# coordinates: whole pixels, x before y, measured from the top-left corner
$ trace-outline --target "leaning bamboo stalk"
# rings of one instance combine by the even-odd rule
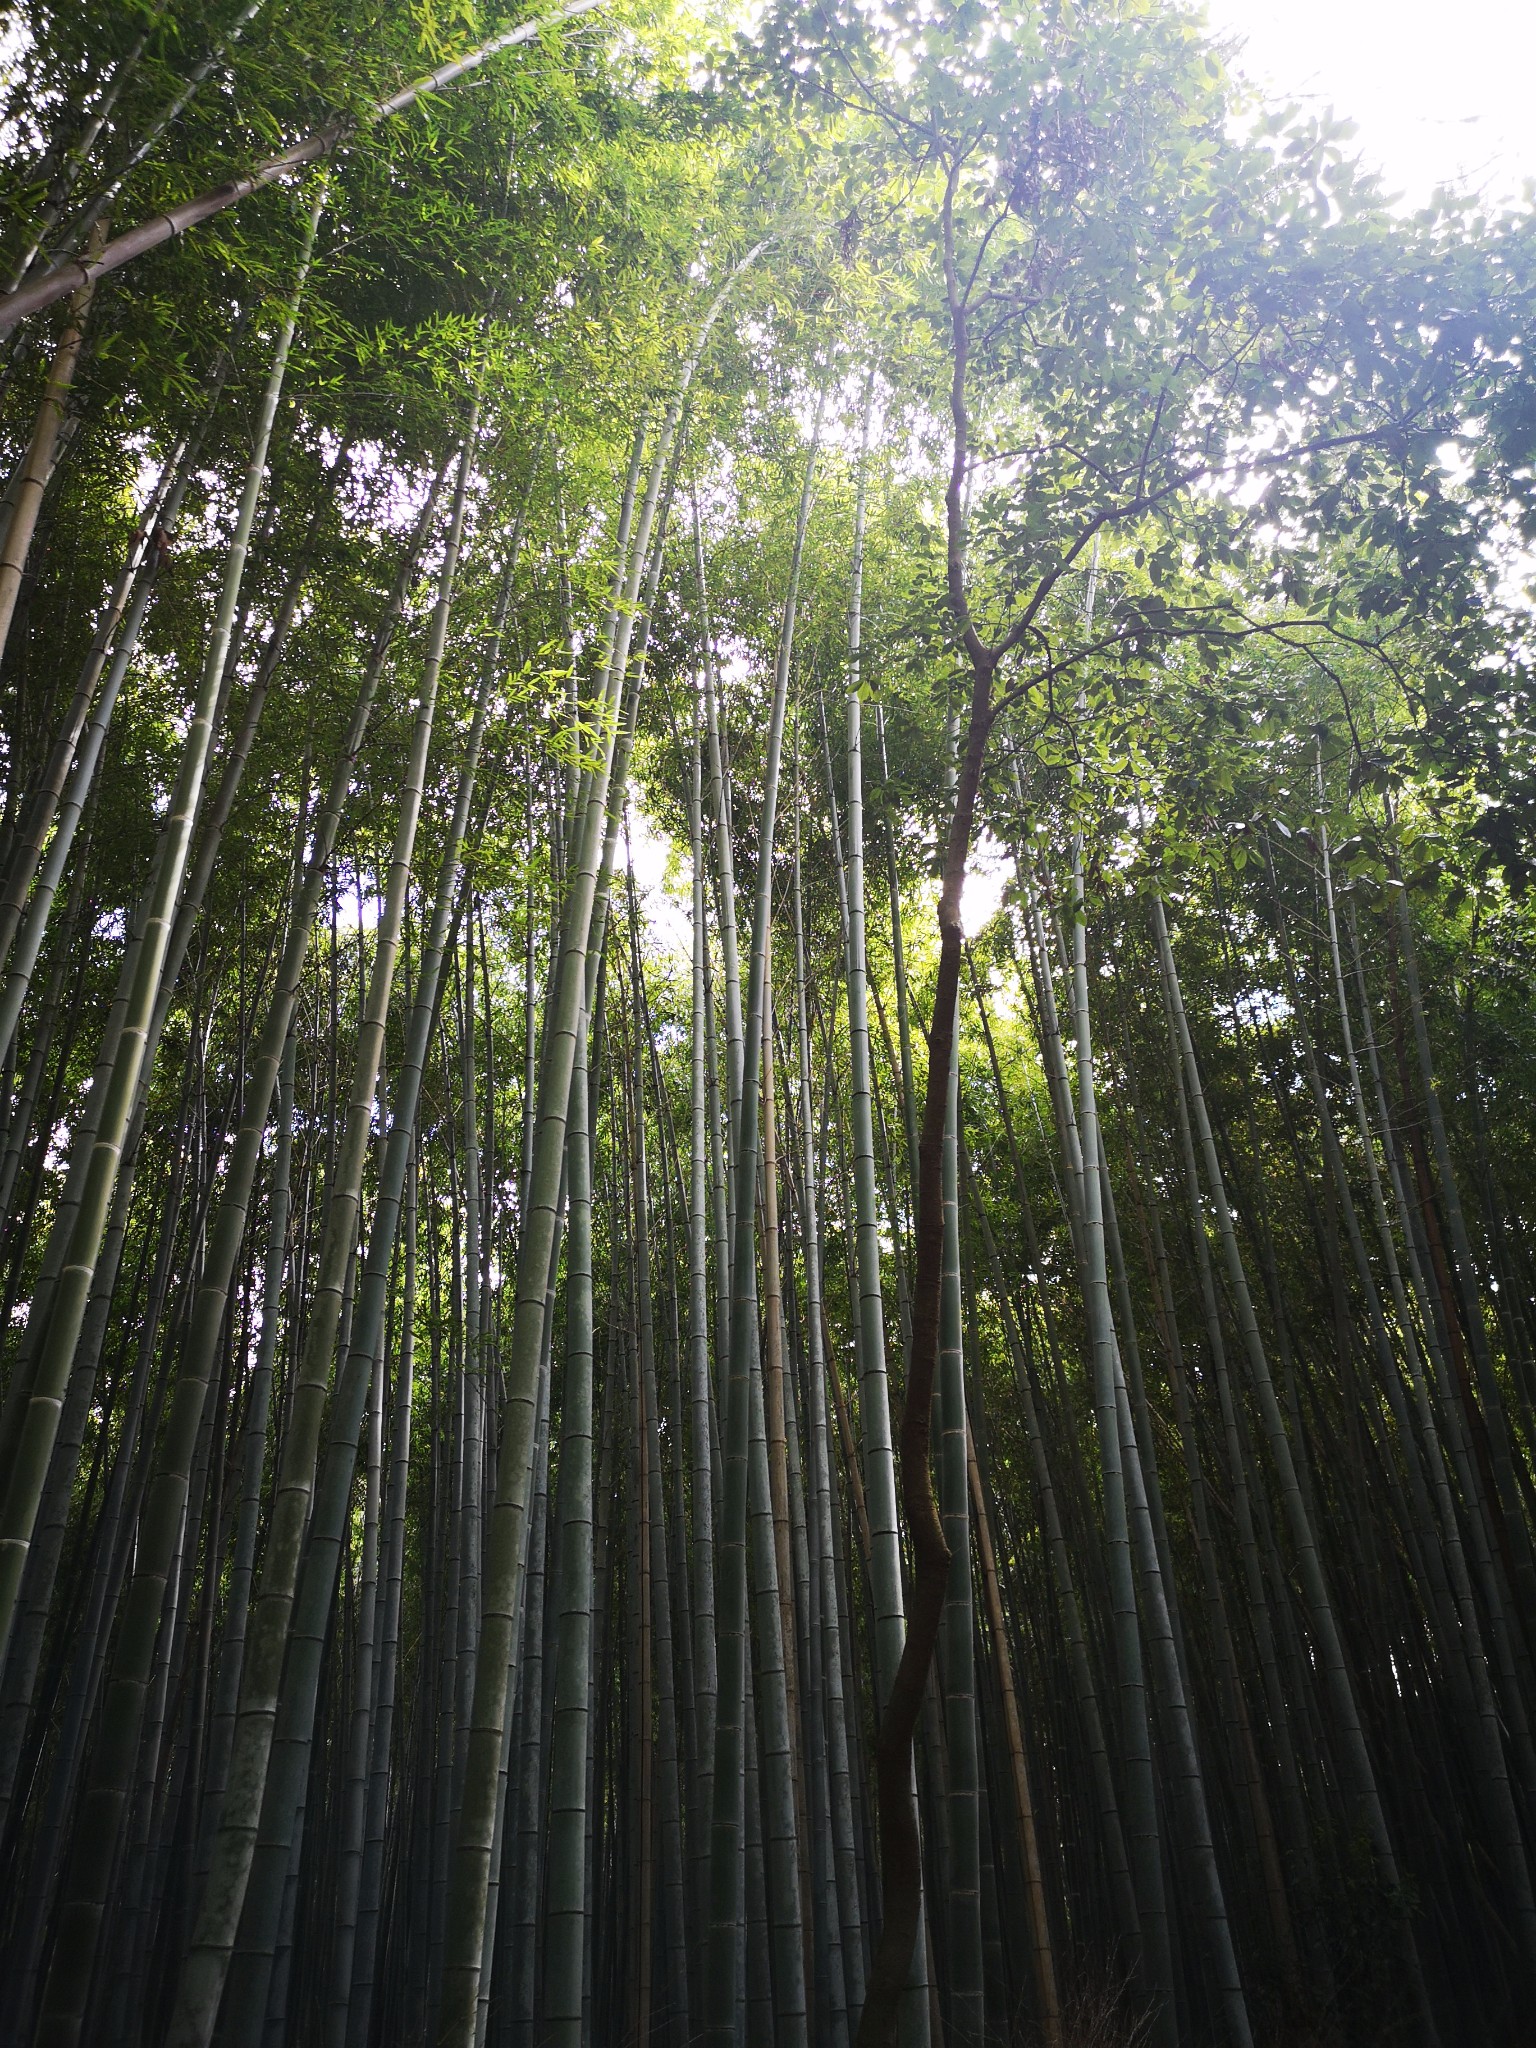
[[[949,1981],[949,2034],[963,2048],[979,2048],[986,2027],[980,1857],[980,1796],[975,1689],[974,1601],[966,1472],[967,1404],[960,1250],[958,1163],[959,1123],[959,1040],[956,1032],[951,1048],[941,1174],[943,1245],[935,1402],[938,1503],[949,1560],[939,1648],[944,1711],[946,1874],[945,1910]],[[952,798],[955,781],[952,728],[946,747],[946,793]]]
[[[522,1530],[526,1512],[539,1362],[543,1354],[549,1278],[559,1205],[575,1038],[586,991],[589,935],[600,884],[618,713],[627,667],[633,604],[650,544],[650,527],[686,394],[715,322],[737,277],[762,252],[759,243],[738,264],[708,309],[673,394],[658,442],[636,536],[604,710],[613,723],[603,765],[593,773],[573,847],[553,985],[545,1016],[528,1205],[519,1242],[495,1493],[488,1519],[483,1592],[481,1654],[477,1665],[467,1761],[451,1883],[450,1941],[445,1963],[438,2033],[444,2048],[472,2048],[478,2004],[489,1871],[499,1803],[500,1767],[508,1705],[507,1678],[521,1590]]]
[[[311,845],[268,1012],[245,1091],[244,1108],[191,1314],[154,1484],[147,1503],[134,1579],[127,1596],[109,1687],[110,1708],[77,1832],[66,1941],[57,1950],[61,1960],[46,1996],[64,2040],[78,2027],[126,1801],[163,1592],[186,1506],[191,1467],[263,1143],[271,1100],[292,1033],[312,931],[345,805],[394,630],[435,505],[435,490],[428,498],[364,672],[324,803],[310,826]]]
[[[383,1425],[387,1353],[382,1343],[376,1354],[368,1399],[363,1538],[356,1592],[357,1617],[351,1700],[347,1723],[337,1894],[337,1943],[333,1975],[344,1991],[340,2000],[333,1994],[327,2022],[335,2048],[344,2048],[346,2025],[346,1995],[350,1990],[353,1933],[355,1929],[365,1842],[368,1769],[377,1681],[377,1623],[383,1471]]]
[[[900,1556],[897,1528],[895,1464],[887,1380],[871,1082],[864,868],[864,818],[862,764],[862,710],[859,669],[869,404],[866,398],[864,426],[865,444],[855,516],[854,576],[849,605],[850,685],[847,710],[848,1017],[858,1288],[859,1401],[865,1500],[868,1507],[875,1607],[875,1653],[880,1699],[887,1692],[900,1657],[904,1620]]]
[[[1114,1277],[1120,1321],[1115,1343],[1114,1387],[1145,1633],[1170,1742],[1170,1774],[1176,1779],[1188,1844],[1196,1869],[1196,1893],[1205,1931],[1207,1961],[1227,2032],[1239,2048],[1250,2048],[1252,2033],[1223,1882],[1217,1863],[1205,1779],[1182,1658],[1182,1633],[1133,1311],[1101,1123],[1095,1113],[1096,1167],[1084,1173],[1097,1184],[1108,1267]],[[1091,1043],[1085,974],[1079,981],[1074,958],[1074,1003],[1079,1054]],[[1074,903],[1078,920],[1083,916],[1081,842],[1074,859]]]
[[[101,1117],[119,1052],[145,942],[145,912],[156,888],[164,842],[158,844],[149,882],[132,913],[113,997],[100,1030],[89,1090],[71,1134],[69,1164],[53,1212],[27,1310],[25,1338],[0,1411],[0,1472],[17,1475],[19,1449],[48,1335],[55,1293],[80,1218],[81,1202],[90,1184]],[[4,1659],[8,1694],[29,1700],[81,1443],[81,1430],[90,1402],[128,1208],[129,1186],[120,1170],[102,1234],[101,1247],[67,1374],[47,1476],[25,1560],[21,1608]],[[0,1807],[9,1798],[14,1757],[0,1734]],[[131,1121],[123,1151],[132,1151],[138,1124]]]
[[[91,768],[82,770],[82,736],[108,723],[125,668],[137,646],[143,618],[167,550],[160,544],[175,534],[181,502],[195,470],[197,455],[228,375],[229,353],[223,350],[211,376],[209,394],[197,428],[177,443],[141,516],[119,576],[106,603],[73,696],[38,784],[33,789],[23,830],[10,851],[4,889],[0,896],[0,963],[7,962],[46,846],[51,857],[55,848],[50,838],[67,778],[72,795],[82,802],[90,787],[100,740],[95,743]],[[9,1043],[9,1033],[0,1027],[0,1049]],[[104,667],[108,677],[98,693]]]
[[[1139,1941],[1138,1908],[1105,1725],[1088,1648],[1088,1640],[1056,1478],[1042,1428],[1040,1403],[986,1205],[972,1177],[962,1141],[962,1172],[980,1231],[1022,1408],[1042,1527],[1062,1615],[1076,1710],[1081,1718],[1089,1752],[1096,1801],[1117,1918],[1127,1943]],[[1031,1223],[1027,1225],[1026,1247],[1036,1273],[1041,1265]]]
[[[731,1158],[735,1157],[743,1071],[743,1031],[730,785],[726,774],[721,725],[720,691],[708,598],[701,527],[696,498],[693,503],[693,539],[701,618],[705,729],[708,754],[711,816],[723,984]],[[730,1251],[735,1239],[733,1219],[721,1271],[728,1272]],[[723,1321],[723,1334],[729,1330],[728,1304]]]
[[[1360,1139],[1379,1251],[1387,1276],[1425,1456],[1438,1510],[1438,1541],[1443,1548],[1483,1739],[1494,1828],[1501,1838],[1509,1896],[1516,1904],[1529,1957],[1531,1882],[1505,1760],[1499,1703],[1495,1701],[1461,1530],[1382,1185],[1355,1044],[1341,954],[1329,842],[1325,824],[1318,832],[1331,972],[1355,1120]],[[1530,1733],[1518,1684],[1504,1688],[1503,1712],[1510,1725],[1510,1742],[1517,1756],[1530,1753]],[[1503,1617],[1495,1610],[1492,1627],[1497,1634]]]
[[[72,296],[65,327],[53,354],[43,393],[14,492],[9,521],[0,544],[0,656],[4,653],[14,618],[23,577],[46,487],[52,472],[64,422],[66,401],[75,377],[84,337],[85,325],[95,281],[87,275]]]
[[[373,1723],[364,1852],[352,1976],[349,1992],[347,2040],[355,2048],[368,2040],[375,1986],[391,1786],[398,1681],[408,1481],[410,1468],[414,1384],[418,1206],[416,1153],[413,1145],[407,1171],[402,1244],[404,1273],[390,1433],[390,1476],[386,1504],[379,1647],[379,1670]]]
[[[1214,1139],[1160,896],[1151,896],[1151,913],[1166,995],[1229,1282],[1265,1430],[1266,1445],[1276,1470],[1319,1657],[1352,1782],[1351,1788],[1381,1881],[1393,1897],[1401,1890],[1399,1869],[1331,1598],[1255,1316]],[[1425,2004],[1416,1945],[1405,1927],[1403,1949],[1421,2007]]]
[[[464,55],[370,105],[358,120],[335,119],[249,171],[195,198],[179,202],[107,243],[97,254],[59,264],[32,283],[0,298],[0,335],[10,332],[18,323],[70,293],[95,282],[257,192],[334,153],[353,135],[415,105],[467,76],[504,50],[526,44],[566,21],[592,11],[603,0],[569,0],[564,7],[492,37]]]
[[[89,864],[83,852],[74,869],[55,945],[48,980],[38,1004],[26,1062],[0,1146],[0,1244],[7,1235],[24,1236],[32,1216],[38,1189],[36,1178],[20,1179],[27,1148],[52,1124],[42,1119],[48,1107],[57,1107],[59,1087],[67,1070],[68,1053],[78,1029],[79,1011],[77,1004],[65,1005],[66,979],[79,980],[87,963],[75,956],[74,944],[84,904]],[[90,822],[95,806],[86,802],[86,847],[90,844]],[[8,1317],[12,1305],[8,1288],[0,1312]],[[53,1076],[46,1095],[44,1088],[50,1067]]]
[[[21,1575],[56,1433],[60,1404],[88,1302],[127,1131],[138,1094],[145,1045],[208,764],[214,712],[266,464],[266,459],[319,218],[319,199],[310,212],[298,277],[287,307],[263,396],[218,606],[162,832],[155,876],[127,1000],[120,1047],[105,1078],[100,1109],[65,1259],[54,1290],[17,1453],[0,1511],[0,1655],[8,1639]]]
[[[483,740],[498,668],[492,657],[483,663],[416,984],[371,1221],[367,1256],[354,1293],[350,1330],[339,1342],[340,1359],[295,1606],[252,1886],[257,1886],[265,1853],[267,1890],[247,1911],[241,1942],[262,1964],[270,1954],[278,1894],[273,1863],[294,1860],[302,1834],[302,1774],[308,1767],[325,1639],[333,1608],[364,1399],[384,1351],[389,1284],[430,1036],[441,1005],[444,961],[454,944],[450,929],[460,897],[463,853]],[[439,602],[427,655],[428,683],[441,659],[457,553],[456,529],[440,572]],[[337,1912],[339,1944],[350,1982],[350,1923],[356,1908],[344,1893]],[[470,1299],[466,1301],[463,1391],[468,1408],[474,1322]],[[466,1435],[463,1454],[466,1471],[478,1453]],[[455,512],[455,529],[462,515],[462,489]],[[333,2008],[333,2028],[345,2017]]]
[[[282,1327],[282,1293],[292,1207],[291,1186],[297,1034],[290,1028],[279,1068],[276,1144],[268,1199],[267,1242],[262,1274],[262,1305],[260,1333],[248,1388],[243,1432],[241,1486],[216,1699],[204,1796],[209,1817],[215,1816],[225,1781],[238,1704],[239,1676],[253,1583],[275,1359]]]
[[[218,69],[261,8],[265,0],[244,0],[241,10],[190,69],[173,94],[138,138],[109,178],[71,220],[56,249],[55,257],[73,254],[115,200],[129,177],[149,156],[160,139],[181,117],[203,84]],[[35,244],[24,270],[34,260],[40,245]]]
[[[303,586],[303,570],[290,581],[238,729],[222,746],[224,765],[217,790],[202,821],[201,844],[183,885],[161,967],[159,986],[140,1054],[140,1071],[136,1101],[120,1156],[116,1187],[76,1352],[72,1378],[86,1397],[96,1369],[127,1229],[133,1182],[149,1105],[149,1083],[193,937],[214,872],[224,832],[247,765],[266,695],[285,643]],[[215,740],[221,740],[236,648],[226,658],[212,721]],[[332,464],[333,471],[343,463],[347,445],[343,440]],[[68,1459],[60,1460],[59,1484],[67,1484]],[[89,1104],[81,1135],[93,1132]],[[45,918],[46,902],[35,906]],[[376,640],[376,660],[384,659]],[[120,1029],[121,1018],[107,1030]]]
[[[796,1828],[800,1852],[801,1942],[806,1959],[809,2024],[841,2041],[846,2033],[846,1996],[843,1988],[841,1918],[837,1908],[831,1853],[831,1803],[828,1771],[822,1633],[812,1569],[812,1549],[801,1419],[806,1362],[797,1294],[792,1284],[785,1297],[790,1366],[784,1382],[792,1572],[792,1616],[796,1629],[797,1668],[801,1675],[801,1709],[797,1735],[802,1746],[797,1783]],[[787,1271],[793,1275],[793,1233],[787,1213],[784,1247]],[[795,1136],[792,1113],[785,1111],[785,1147],[793,1147]]]
[[[473,407],[461,454],[451,529],[423,671],[420,699],[377,932],[366,1008],[361,1022],[318,1276],[312,1290],[303,1352],[293,1393],[246,1655],[229,1781],[205,1889],[178,1985],[167,2038],[177,2048],[205,2048],[215,2026],[254,1859],[271,1756],[306,1521],[312,1506],[320,1432],[361,1206],[361,1186],[426,769],[478,414]]]
[[[791,1734],[790,1766],[795,1805],[797,1841],[805,1849],[805,1792],[801,1752],[803,1741],[801,1666],[791,1525],[789,1407],[792,1396],[786,1389],[785,1318],[781,1263],[780,1172],[771,957],[766,978],[762,1076],[763,1154],[761,1189],[763,1304],[762,1375],[768,1475],[785,1692],[786,1721]],[[799,1883],[803,1910],[809,1912],[803,1855]]]
[[[484,2048],[489,2025],[493,1954],[498,1925],[504,1926],[503,1944],[510,1949],[510,2015],[515,2042],[531,2042],[536,2016],[536,1982],[545,1760],[549,1753],[545,1684],[550,1426],[545,1396],[536,1433],[534,1487],[529,1522],[522,1637],[517,1678],[519,1689],[515,1769],[509,1744],[508,1798],[503,1807],[503,1850],[494,1862],[503,1872],[495,1895],[489,1899],[477,2036],[478,2048]],[[510,1894],[505,1910],[500,1903],[503,1890]],[[550,1386],[550,1368],[546,1362],[545,1385]],[[548,1325],[553,1342],[553,1314]]]
[[[1097,1170],[1099,1146],[1096,1081],[1087,998],[1086,926],[1083,899],[1081,835],[1074,840],[1074,915],[1069,987],[1078,1089],[1076,1105],[1069,1084],[1040,909],[1031,883],[1026,885],[1032,937],[1031,956],[1043,1026],[1041,1038],[1066,1181],[1068,1214],[1078,1261],[1090,1347],[1094,1411],[1100,1458],[1102,1513],[1110,1576],[1117,1685],[1121,1701],[1121,1758],[1127,1781],[1128,1842],[1143,1940],[1142,1966],[1147,1988],[1157,2001],[1159,2036],[1166,2041],[1175,2022],[1172,1965],[1153,1770],[1142,1630],[1137,1603],[1127,1451],[1120,1425],[1118,1394],[1121,1371],[1110,1307],[1103,1183]]]
[[[0,994],[0,1057],[10,1050],[48,926],[55,897],[84,810],[95,783],[95,774],[120,689],[138,642],[144,618],[156,584],[153,572],[142,573],[103,685],[73,757],[73,766],[56,808],[45,806],[47,815],[15,862],[4,905],[0,905],[0,951],[7,954],[6,978]],[[176,479],[160,514],[166,530],[174,531],[184,489],[192,476],[189,464]],[[41,860],[30,898],[24,896],[33,879],[31,858],[34,847]],[[43,855],[42,834],[50,821],[55,826]],[[18,942],[12,955],[6,942],[13,933]]]

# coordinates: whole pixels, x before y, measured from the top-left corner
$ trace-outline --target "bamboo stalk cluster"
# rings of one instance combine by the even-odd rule
[[[888,631],[871,659],[865,596],[872,510],[894,467],[877,446],[873,369],[842,447],[825,363],[751,610],[695,388],[776,238],[712,272],[665,390],[597,481],[562,451],[574,404],[506,454],[513,409],[482,362],[412,499],[358,516],[351,434],[306,452],[291,378],[326,196],[319,192],[271,334],[221,348],[139,511],[71,673],[26,609],[66,552],[47,508],[99,266],[83,259],[21,452],[0,547],[0,644],[38,731],[10,735],[0,902],[0,2036],[23,2044],[723,2048],[1333,2042],[1519,2039],[1536,1979],[1532,1279],[1521,1162],[1503,1157],[1493,1113],[1528,1081],[1484,1070],[1474,989],[1435,985],[1447,938],[1400,883],[1341,881],[1326,818],[1352,805],[1397,866],[1400,818],[1318,745],[1313,828],[1237,867],[1214,832],[1192,883],[1138,838],[1085,744],[1068,774],[986,695],[1005,654],[967,623],[971,724],[948,665],[924,702],[903,700]],[[631,852],[643,800],[687,870],[686,949],[668,946]],[[141,753],[165,766],[119,930],[99,917],[103,866],[145,802]],[[974,813],[1007,869],[1005,899],[969,940],[958,919]],[[189,500],[211,515],[201,584],[176,581]],[[315,617],[342,618],[336,674],[314,677]]]

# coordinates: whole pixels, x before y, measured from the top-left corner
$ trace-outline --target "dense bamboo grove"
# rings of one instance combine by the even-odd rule
[[[1393,211],[1332,129],[1245,102],[1195,20],[1162,0],[765,12],[752,24],[584,5],[522,23],[479,8],[36,5],[17,9],[5,55],[0,532],[0,2038],[17,2044],[518,2047],[1522,2043],[1536,1991],[1536,1271],[1529,607],[1536,249],[1529,212]]]

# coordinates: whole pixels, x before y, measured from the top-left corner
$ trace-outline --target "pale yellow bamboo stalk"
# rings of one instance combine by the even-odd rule
[[[64,418],[65,402],[76,373],[94,282],[89,276],[71,298],[65,327],[56,349],[17,482],[10,521],[0,548],[0,657],[4,654],[45,490],[52,471]],[[101,242],[98,235],[93,245],[93,255]]]

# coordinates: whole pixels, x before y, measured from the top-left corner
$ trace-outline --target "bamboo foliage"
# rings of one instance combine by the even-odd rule
[[[244,6],[211,32],[172,0],[132,20],[32,10],[3,97],[0,624],[0,2033],[19,2044],[713,2048],[1522,2041],[1536,1966],[1536,1344],[1524,643],[1484,573],[1505,521],[1528,517],[1528,220],[1397,216],[1299,116],[1240,140],[1217,53],[1168,8],[881,18],[775,7],[705,68],[692,15],[637,24],[589,2],[502,27]]]

